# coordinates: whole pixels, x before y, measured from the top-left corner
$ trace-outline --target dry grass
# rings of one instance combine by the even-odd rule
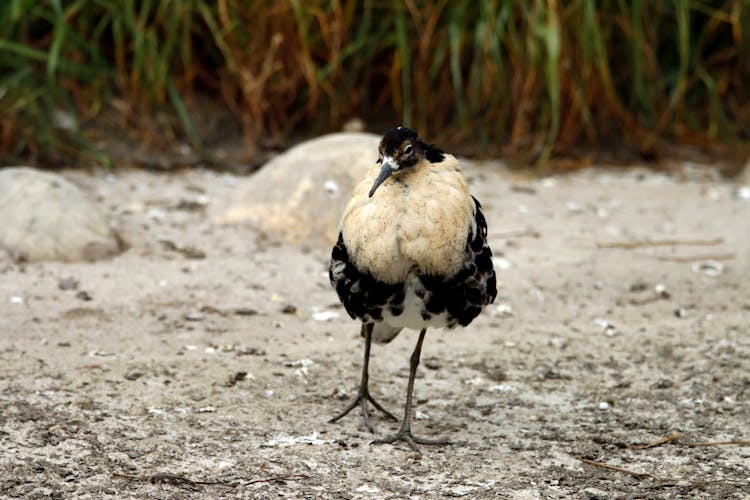
[[[6,0],[0,4],[0,155],[3,162],[38,161],[67,158],[108,161],[96,146],[96,125],[107,119],[155,138],[185,137],[208,158],[191,111],[197,96],[208,96],[216,106],[230,110],[250,152],[264,138],[284,142],[291,137],[339,129],[346,120],[359,116],[376,131],[400,122],[411,126],[437,142],[478,154],[516,154],[525,161],[543,162],[550,157],[615,152],[648,159],[659,155],[665,144],[681,143],[705,150],[735,146],[750,138],[750,13],[746,0],[651,2],[646,1],[538,0],[529,2],[471,1],[364,0],[360,2],[283,0],[247,2],[236,0],[203,1]],[[172,116],[143,127],[142,116]]]

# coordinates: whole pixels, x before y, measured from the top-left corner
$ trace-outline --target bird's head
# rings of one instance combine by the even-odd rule
[[[442,159],[442,152],[424,143],[414,131],[400,126],[386,132],[380,142],[378,163],[382,163],[382,168],[369,193],[371,198],[379,186],[394,173],[401,172],[412,168],[425,158],[427,153],[434,151],[440,154]]]

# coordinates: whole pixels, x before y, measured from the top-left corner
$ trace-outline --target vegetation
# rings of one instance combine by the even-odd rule
[[[397,122],[412,126],[434,141],[479,154],[517,153],[532,161],[590,151],[628,151],[649,159],[667,143],[686,143],[704,150],[737,145],[750,136],[750,0],[602,0],[471,1],[367,0],[347,2],[340,0],[183,0],[3,0],[0,4],[0,161],[45,161],[62,158],[107,161],[95,146],[105,124],[134,128],[145,117],[168,116],[141,130],[165,138],[185,138],[206,155],[192,109],[198,97],[211,99],[217,109],[228,109],[250,147],[268,138],[278,141],[339,129],[349,118],[360,117],[376,132]]]

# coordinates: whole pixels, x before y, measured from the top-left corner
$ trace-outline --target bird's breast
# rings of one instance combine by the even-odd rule
[[[358,186],[344,213],[341,225],[342,234],[354,265],[359,269],[388,284],[404,282],[411,271],[426,275],[452,277],[462,268],[465,248],[474,213],[474,204],[465,181],[454,158],[448,157],[454,163],[420,165],[412,171],[394,175],[381,185],[371,198],[366,195],[377,172],[375,168]]]

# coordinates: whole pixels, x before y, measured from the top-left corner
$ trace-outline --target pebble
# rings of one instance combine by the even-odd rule
[[[187,313],[186,313],[184,317],[187,321],[201,321],[203,320],[205,316],[201,313],[197,311],[191,311]]]
[[[58,286],[60,290],[74,290],[78,288],[79,282],[72,277],[66,277],[59,280]]]

